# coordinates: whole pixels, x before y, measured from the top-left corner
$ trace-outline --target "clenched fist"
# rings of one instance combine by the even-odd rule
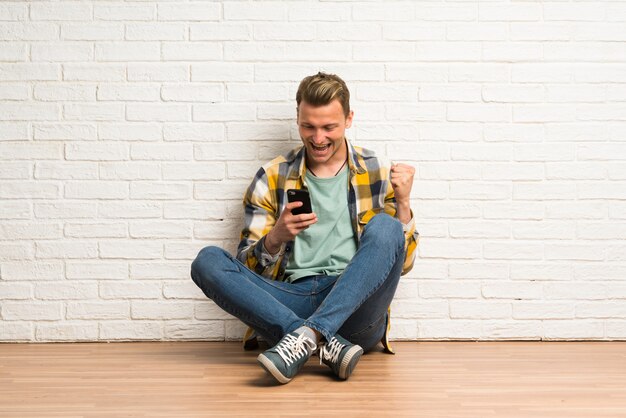
[[[391,168],[391,173],[390,178],[397,204],[409,204],[410,198],[410,194],[413,183],[415,168],[409,165],[398,163],[394,163]]]

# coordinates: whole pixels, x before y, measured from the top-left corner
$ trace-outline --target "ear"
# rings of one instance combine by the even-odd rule
[[[351,110],[349,114],[346,118],[346,129],[350,128],[351,127],[354,114],[353,110],[352,112]]]

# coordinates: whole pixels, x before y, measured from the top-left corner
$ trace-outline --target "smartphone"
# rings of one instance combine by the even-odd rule
[[[309,193],[306,189],[288,189],[287,194],[288,202],[291,203],[297,201],[303,202],[303,205],[299,207],[292,210],[292,214],[296,215],[312,213],[312,208]]]

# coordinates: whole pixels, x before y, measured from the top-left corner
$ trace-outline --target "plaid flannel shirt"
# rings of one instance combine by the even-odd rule
[[[306,188],[305,147],[299,147],[285,155],[278,157],[261,167],[256,174],[244,196],[244,223],[237,252],[237,258],[250,269],[263,276],[275,280],[285,280],[284,273],[294,245],[293,241],[283,244],[277,254],[271,255],[266,249],[264,243],[266,234],[272,229],[287,204],[286,190]],[[390,179],[390,164],[375,155],[372,151],[353,146],[348,141],[348,166],[349,170],[348,201],[350,217],[357,241],[357,247],[365,225],[378,213],[385,213],[396,217],[396,206],[394,194]],[[405,233],[405,248],[406,252],[402,275],[406,273],[412,268],[415,258],[419,237],[413,217],[403,228]],[[257,346],[253,331],[249,329],[244,338],[244,345],[247,349]],[[383,343],[387,352],[393,353],[388,341],[388,332],[390,325],[388,320]]]

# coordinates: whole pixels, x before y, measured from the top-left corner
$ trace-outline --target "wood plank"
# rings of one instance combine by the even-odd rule
[[[482,417],[626,417],[626,342],[395,342],[396,356],[375,352],[364,355],[350,381],[343,382],[333,378],[329,369],[314,356],[297,377],[287,385],[276,385],[255,362],[258,352],[244,352],[239,343],[209,342],[152,342],[146,343],[0,344],[0,417],[95,417],[305,416]]]

